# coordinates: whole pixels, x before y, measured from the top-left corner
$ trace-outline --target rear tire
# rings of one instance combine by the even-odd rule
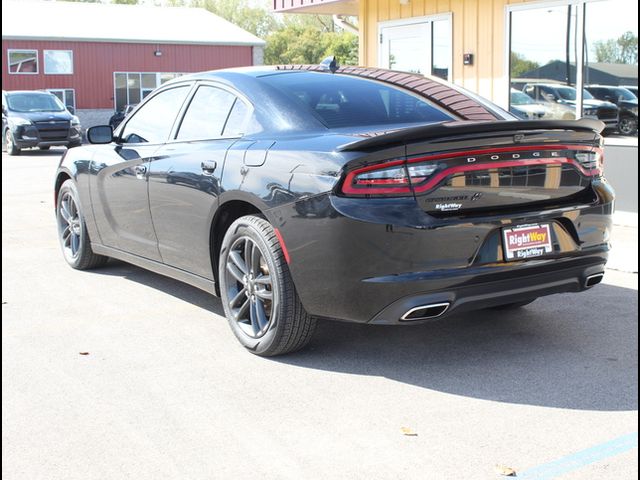
[[[265,219],[250,215],[239,218],[231,225],[225,234],[219,258],[219,274],[221,297],[225,313],[233,332],[244,347],[252,353],[265,357],[286,354],[304,347],[311,339],[316,327],[316,320],[307,313],[301,303],[296,291],[280,244],[272,226]]]
[[[5,140],[6,150],[8,155],[13,156],[20,155],[21,149],[16,146],[13,135],[8,128],[5,132]]]
[[[536,300],[535,297],[534,299],[525,301],[517,302],[496,306],[490,308],[497,310],[513,310],[518,309],[530,304]]]
[[[79,196],[76,185],[72,180],[68,179],[62,185],[57,195],[56,216],[58,231],[58,236],[65,260],[73,269],[84,270],[96,268],[104,265],[107,261],[108,257],[95,254],[92,249],[84,218],[79,201]]]

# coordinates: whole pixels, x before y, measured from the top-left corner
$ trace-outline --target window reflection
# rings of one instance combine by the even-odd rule
[[[615,130],[622,135],[637,135],[638,115],[637,97],[624,86],[637,87],[638,79],[638,4],[627,0],[611,0],[602,2],[593,2],[585,4],[585,24],[584,81],[585,87],[596,100],[608,103],[608,111],[613,111],[613,105],[618,109]],[[584,115],[590,107],[585,102]]]
[[[638,83],[637,16],[638,4],[630,0],[575,1],[568,5],[518,7],[510,12],[510,111],[521,119],[572,119],[582,117],[597,119],[605,123],[607,133],[637,134],[637,97],[633,92]],[[577,22],[584,22],[584,36],[577,37]]]
[[[449,78],[451,66],[452,52],[451,38],[452,40],[451,24],[449,20],[437,20],[432,23],[432,59],[431,74],[446,80]]]
[[[511,35],[510,74],[512,91],[510,109],[513,114],[523,119],[576,119],[576,71],[575,62],[578,46],[575,26],[577,19],[577,9],[574,5],[555,7],[545,7],[511,12]],[[535,26],[544,26],[544,36],[531,29]],[[522,95],[528,96],[530,100],[525,99]]]

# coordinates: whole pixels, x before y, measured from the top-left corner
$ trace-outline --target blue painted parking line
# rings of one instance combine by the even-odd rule
[[[632,433],[561,458],[557,460],[531,468],[517,475],[517,478],[523,480],[548,480],[556,478],[563,474],[577,470],[585,466],[625,452],[638,447],[638,432]]]

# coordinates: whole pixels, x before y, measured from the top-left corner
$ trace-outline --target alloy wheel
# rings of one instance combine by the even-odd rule
[[[82,226],[78,207],[72,195],[68,192],[64,192],[60,202],[58,219],[59,227],[59,232],[65,255],[72,259],[77,258],[80,249]]]
[[[637,121],[629,117],[625,117],[620,120],[619,125],[619,132],[625,135],[630,135],[636,132],[637,128]]]
[[[265,256],[256,242],[247,236],[242,236],[235,241],[231,247],[227,258],[225,271],[227,294],[232,319],[245,334],[252,338],[261,338],[270,328],[275,311],[277,297]]]

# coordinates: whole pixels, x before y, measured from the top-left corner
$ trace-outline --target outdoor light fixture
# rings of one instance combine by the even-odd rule
[[[158,57],[162,56],[162,53],[159,49],[154,51],[154,56]]]

